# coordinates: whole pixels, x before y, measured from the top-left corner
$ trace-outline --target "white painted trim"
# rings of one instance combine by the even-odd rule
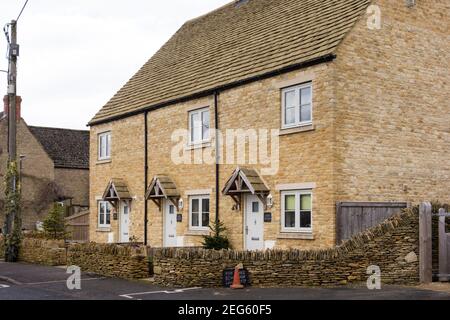
[[[98,229],[104,229],[111,228],[111,221],[113,220],[113,216],[112,209],[110,203],[106,201],[101,200],[97,202],[97,223]],[[108,225],[106,222],[106,218],[107,212],[104,213],[104,222],[102,225],[100,222],[100,210],[101,204],[105,204],[105,210],[108,210],[109,207],[110,221],[110,222]]]
[[[300,84],[308,82],[313,82],[315,78],[315,74],[313,73],[304,73],[299,76],[289,80],[280,81],[275,83],[275,87],[278,89],[282,89],[288,87],[294,86]]]
[[[102,196],[96,196],[95,199],[95,201],[102,201],[102,199],[103,201]]]
[[[304,234],[306,233],[313,234],[314,227],[313,210],[314,212],[313,203],[314,203],[312,190],[292,190],[288,191],[282,191],[281,194],[281,233],[286,234]],[[301,195],[311,195],[311,228],[302,228],[300,225],[301,209],[300,207],[301,199],[300,200]],[[295,196],[296,200],[295,207],[296,226],[293,228],[285,228],[285,196]]]
[[[306,183],[286,184],[282,184],[276,185],[276,191],[287,191],[304,190],[308,190],[315,189],[316,187],[316,183],[310,182],[312,183]]]
[[[197,143],[189,144],[185,146],[185,151],[189,151],[196,150],[200,149],[209,148],[212,146],[211,139],[209,140]]]
[[[211,203],[210,194],[194,194],[196,195],[191,195],[188,200],[189,206],[189,215],[188,220],[189,231],[208,231],[209,229],[209,225],[205,227],[203,225],[202,227],[203,215],[203,205],[202,200],[207,199],[209,200],[209,205],[210,209],[209,214],[209,224],[211,221]],[[193,226],[192,223],[192,201],[194,200],[199,200],[199,226]]]
[[[111,160],[112,148],[112,131],[104,131],[97,134],[97,158],[98,162]],[[101,148],[102,147],[101,142],[102,137],[106,137],[107,147],[105,147],[105,151],[106,155],[102,157],[101,154],[102,151]],[[109,156],[108,153],[108,147],[109,149]]]
[[[306,83],[294,85],[295,86],[288,87],[281,89],[281,129],[284,130],[299,128],[308,126],[312,126],[314,121],[314,102],[313,104],[314,96],[314,90],[312,82],[306,82]],[[307,121],[300,121],[300,110],[302,105],[300,103],[300,93],[302,89],[308,88],[308,86],[311,90],[311,103],[310,101],[311,109],[311,120]],[[295,94],[297,103],[295,107],[295,123],[291,124],[285,124],[286,118],[286,93],[294,90]]]
[[[203,196],[210,195],[214,192],[213,191],[212,189],[200,189],[196,190],[189,190],[185,192],[185,195],[188,196]]]
[[[195,109],[188,112],[188,128],[189,132],[188,141],[188,147],[191,146],[195,148],[196,147],[200,145],[203,147],[203,144],[211,143],[211,111],[209,105],[208,107],[204,107],[199,109]],[[200,116],[200,120],[203,125],[203,119],[202,117],[204,112],[208,112],[209,116],[209,120],[208,118],[210,128],[209,129],[209,134],[208,132],[209,137],[205,139],[203,136],[203,127],[201,131],[202,139],[202,140],[197,141],[193,141],[192,131],[194,123],[193,124],[191,120],[192,118],[192,114],[199,114]]]

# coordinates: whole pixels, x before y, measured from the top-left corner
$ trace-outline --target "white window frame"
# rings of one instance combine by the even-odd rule
[[[209,230],[209,226],[211,219],[211,202],[210,195],[191,195],[193,196],[189,196],[189,229],[192,231],[205,231]],[[201,226],[193,226],[192,223],[193,222],[192,215],[192,204],[193,200],[199,200],[199,225]],[[209,213],[208,211],[209,217],[208,226],[204,227],[203,225],[202,227],[203,215],[203,200],[205,200],[206,199],[210,200],[209,201]]]
[[[104,132],[99,134],[98,137],[98,160],[102,161],[105,160],[110,160],[111,158],[111,146],[112,138],[111,131],[107,131],[109,132]],[[106,144],[104,147],[104,151],[103,149],[102,138],[106,137]]]
[[[106,201],[98,201],[98,206],[97,204],[98,210],[98,227],[101,228],[110,228],[111,226],[112,212],[110,203]],[[104,214],[104,222],[102,225],[100,222],[100,210],[102,205],[105,205],[105,210],[106,210]],[[110,217],[110,224],[107,224],[106,221],[107,221],[106,216],[107,215],[106,213],[108,209],[109,207]]]
[[[209,106],[204,108],[198,109],[190,111],[189,111],[188,115],[189,127],[189,145],[196,145],[206,143],[211,141],[211,114]],[[193,140],[194,139],[193,132],[193,127],[194,125],[192,121],[192,116],[196,114],[199,114],[200,116],[202,128],[201,133],[201,139],[197,141]],[[208,120],[209,124],[208,132],[208,136],[206,137],[203,136],[203,114],[207,112],[208,112],[209,118]]]
[[[282,129],[290,129],[300,127],[308,126],[313,124],[313,97],[314,95],[312,82],[302,84],[281,89],[282,99]],[[311,120],[305,121],[300,121],[300,107],[301,109],[300,94],[301,90],[306,88],[310,88],[311,92]],[[295,108],[296,119],[295,123],[291,124],[286,124],[286,93],[291,91],[295,91],[296,98],[295,99],[296,103]]]
[[[282,232],[287,233],[313,233],[313,194],[312,190],[293,190],[289,191],[281,191],[281,228]],[[301,210],[300,209],[300,199],[301,195],[311,195],[311,228],[301,228],[300,225]],[[296,226],[293,228],[287,228],[285,225],[285,197],[293,195],[295,196],[295,222]]]

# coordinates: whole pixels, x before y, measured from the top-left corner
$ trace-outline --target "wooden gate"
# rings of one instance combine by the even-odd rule
[[[420,279],[422,283],[431,283],[433,280],[433,276],[435,276],[442,282],[446,282],[450,280],[450,235],[447,231],[446,219],[450,217],[450,213],[447,213],[445,209],[440,209],[438,214],[432,214],[432,205],[428,202],[421,203],[419,214],[419,240],[420,260]],[[432,224],[432,220],[435,215],[439,218],[439,259],[439,274],[433,274],[433,245],[432,241],[434,232]]]
[[[89,211],[85,211],[80,213],[79,213],[69,217],[65,218],[67,230],[69,234],[69,238],[71,241],[82,242],[89,242]]]
[[[347,240],[364,231],[380,224],[389,218],[401,212],[401,210],[408,207],[408,203],[404,202],[337,202],[336,213],[337,214],[336,221],[336,240],[339,245],[343,240]]]
[[[446,282],[450,281],[450,233],[447,233],[447,228],[446,219],[450,217],[450,213],[447,213],[445,209],[440,209],[438,216],[439,216],[439,272],[438,277],[441,282]]]

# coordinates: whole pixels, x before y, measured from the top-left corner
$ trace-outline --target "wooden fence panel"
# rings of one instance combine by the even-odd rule
[[[336,209],[337,219],[336,217],[337,239],[337,244],[354,236],[381,223],[391,217],[401,212],[401,210],[408,207],[408,203],[404,202],[393,203],[379,202],[338,202]]]
[[[425,202],[420,205],[419,216],[419,257],[420,279],[421,283],[432,283],[432,217],[432,208],[431,203]]]
[[[89,242],[89,211],[85,211],[80,213],[66,218],[66,222],[67,230],[69,234],[69,238],[73,241],[80,242]]]
[[[445,209],[440,209],[439,212],[439,280],[442,282],[448,282],[450,279],[450,258],[449,260],[450,254],[449,250],[450,248],[449,244],[450,242],[450,234],[445,231],[447,231],[446,218],[450,217],[450,213],[447,213]]]

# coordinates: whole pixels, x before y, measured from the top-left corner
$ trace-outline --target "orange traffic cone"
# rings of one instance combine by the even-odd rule
[[[233,285],[232,283],[231,288],[232,289],[244,289],[244,287],[241,283],[240,276],[240,269],[237,267],[236,266],[234,273]]]

